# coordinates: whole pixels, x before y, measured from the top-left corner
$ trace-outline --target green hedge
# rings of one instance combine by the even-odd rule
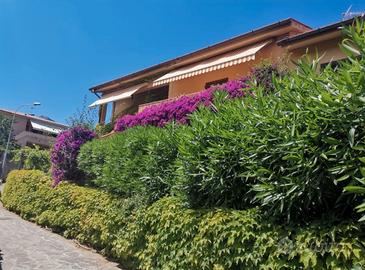
[[[74,238],[84,243],[100,250],[105,254],[113,257],[115,252],[115,242],[119,234],[127,224],[131,223],[135,217],[134,210],[144,204],[136,197],[127,199],[116,198],[106,192],[88,187],[82,187],[66,182],[62,182],[55,188],[52,187],[52,180],[50,176],[46,175],[40,171],[33,171],[22,170],[10,172],[2,196],[2,201],[5,207],[12,211],[18,213],[24,218],[45,226],[70,238]]]
[[[169,193],[173,176],[174,170],[173,166],[177,155],[177,144],[175,140],[176,127],[172,124],[164,128],[150,127],[137,127],[129,129],[122,133],[106,138],[89,142],[82,146],[78,158],[78,164],[79,168],[86,172],[97,186],[105,188],[110,191],[125,196],[130,196],[134,194],[142,194],[146,196],[149,201],[154,201],[163,196]]]
[[[22,163],[21,164],[23,169],[32,170],[40,170],[44,172],[48,172],[49,171],[51,167],[50,156],[50,151],[46,149],[40,149],[37,145],[33,148],[29,147],[25,146],[27,147],[24,147],[14,151],[15,154],[13,158],[13,161]]]
[[[164,198],[147,207],[137,198],[121,199],[102,191],[87,187],[82,187],[67,183],[62,183],[55,188],[51,188],[52,179],[39,171],[14,171],[9,174],[2,199],[5,207],[21,214],[21,216],[53,229],[58,232],[101,250],[107,255],[118,260],[131,269],[177,269],[181,270],[222,269],[361,269],[365,266],[365,238],[362,227],[349,221],[337,221],[327,216],[323,220],[300,226],[280,226],[263,216],[257,208],[242,210],[216,209],[194,210],[188,209],[176,198]]]
[[[364,23],[360,23],[347,34],[351,39],[346,43],[349,61],[342,62],[335,71],[329,66],[323,71],[319,72],[319,61],[299,61],[297,69],[281,79],[274,79],[275,93],[266,95],[260,87],[255,90],[256,97],[248,97],[242,100],[225,100],[224,97],[216,99],[214,111],[203,108],[192,115],[190,127],[180,134],[178,162],[181,182],[180,188],[190,204],[195,207],[205,207],[220,206],[243,209],[254,204],[259,205],[270,215],[274,215],[281,219],[301,221],[316,218],[329,212],[336,212],[337,216],[351,215],[360,198],[342,192],[345,186],[365,183],[365,173],[360,170],[364,159],[365,123],[365,76],[365,46]],[[365,188],[356,187],[348,190],[365,192]]]

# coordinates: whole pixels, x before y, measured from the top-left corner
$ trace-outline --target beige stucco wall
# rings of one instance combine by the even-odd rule
[[[110,119],[112,122],[115,118],[122,114],[129,108],[133,106],[133,104],[134,104],[132,99],[123,99],[125,100],[121,100],[114,102],[114,110],[112,116],[114,119]],[[112,108],[107,108],[110,109]]]
[[[335,38],[329,40],[320,42],[313,44],[290,50],[290,55],[292,60],[297,60],[308,53],[311,59],[315,59],[321,57],[319,64],[321,64],[330,62],[332,60],[337,60],[345,58],[346,56],[341,50],[339,46],[341,42],[341,38]]]

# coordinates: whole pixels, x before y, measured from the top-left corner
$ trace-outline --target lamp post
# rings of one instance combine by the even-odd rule
[[[32,108],[36,106],[40,106],[42,104],[38,102],[34,102],[31,104],[24,104],[19,106],[14,112],[12,118],[9,132],[7,140],[7,142],[5,150],[3,157],[1,175],[2,177],[0,178],[3,178],[5,175],[5,170],[6,160],[9,148],[12,132],[13,126],[15,119],[16,114],[21,108],[29,106]],[[0,184],[1,182],[2,179],[0,179]]]

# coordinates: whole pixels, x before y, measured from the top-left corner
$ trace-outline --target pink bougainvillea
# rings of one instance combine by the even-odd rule
[[[95,133],[91,131],[84,127],[78,126],[62,132],[58,136],[55,143],[51,153],[52,172],[52,176],[55,186],[61,181],[65,179],[73,181],[78,181],[82,179],[82,173],[77,168],[76,158],[79,151],[81,145],[95,137]]]
[[[175,100],[165,102],[148,107],[141,112],[133,115],[127,115],[123,116],[117,120],[114,129],[116,131],[121,131],[134,126],[144,126],[149,125],[161,127],[172,121],[182,124],[188,124],[188,115],[195,111],[200,105],[210,106],[213,100],[214,92],[219,91],[223,91],[227,92],[230,98],[235,98],[242,97],[248,93],[247,89],[248,87],[246,78],[238,80],[233,80],[221,85],[213,86],[194,95],[188,96],[183,96]]]

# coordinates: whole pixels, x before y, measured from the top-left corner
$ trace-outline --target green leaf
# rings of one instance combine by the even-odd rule
[[[365,193],[365,187],[353,186],[347,186],[343,189],[346,191],[352,193],[361,194]]]
[[[349,141],[350,147],[353,147],[354,144],[355,130],[354,128],[351,128],[349,132]]]

